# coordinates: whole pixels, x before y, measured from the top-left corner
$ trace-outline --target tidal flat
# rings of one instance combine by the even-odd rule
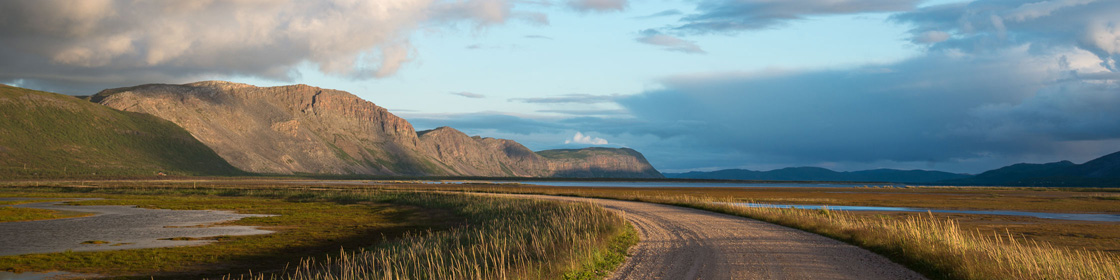
[[[239,214],[233,211],[148,209],[129,206],[87,206],[67,205],[63,202],[34,202],[16,205],[12,207],[93,214],[88,216],[34,221],[0,223],[0,256],[39,253],[98,251],[200,245],[212,242],[211,237],[268,234],[273,232],[250,226],[214,225],[250,217],[269,217],[273,215],[255,214]]]

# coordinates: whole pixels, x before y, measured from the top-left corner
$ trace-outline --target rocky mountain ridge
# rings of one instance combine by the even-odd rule
[[[420,176],[548,177],[556,176],[577,177],[662,177],[639,153],[619,149],[614,155],[604,154],[584,162],[572,162],[569,158],[553,159],[534,152],[512,140],[472,137],[448,127],[418,132],[405,120],[372,103],[347,92],[302,85],[260,87],[230,82],[208,81],[181,85],[153,84],[106,90],[92,96],[89,100],[120,110],[149,114],[172,122],[181,126],[231,164],[248,172],[271,174],[351,174]],[[551,152],[548,154],[563,154],[572,152]]]

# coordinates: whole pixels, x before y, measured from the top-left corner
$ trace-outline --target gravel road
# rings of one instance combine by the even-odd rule
[[[641,242],[631,249],[632,257],[609,279],[925,279],[923,276],[870,251],[818,235],[794,229],[750,219],[689,208],[638,202],[583,198],[525,195],[534,198],[592,202],[606,208],[623,212],[640,234]]]

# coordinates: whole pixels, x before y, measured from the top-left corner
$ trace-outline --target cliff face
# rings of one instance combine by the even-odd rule
[[[178,124],[235,166],[248,172],[285,174],[300,173],[329,174],[432,175],[445,175],[444,171],[417,151],[418,138],[408,122],[369,102],[345,92],[302,85],[263,88],[242,84],[223,82],[200,82],[183,85],[144,85],[135,87],[107,90],[92,96],[91,100],[116,109],[150,114]]]
[[[426,154],[436,158],[456,175],[499,177],[543,177],[552,175],[545,160],[529,149],[514,141],[502,139],[471,137],[459,131],[449,127],[442,127],[432,130],[419,132],[421,150]]]
[[[385,109],[346,92],[301,85],[262,88],[243,84],[211,81],[180,85],[157,84],[106,90],[91,97],[91,101],[121,110],[150,114],[170,121],[181,126],[231,164],[243,170],[258,173],[292,174],[296,173],[437,176],[538,177],[560,176],[569,177],[661,177],[636,151],[606,153],[599,149],[576,155],[587,155],[584,160],[542,156],[511,140],[471,137],[447,126],[417,133],[408,122],[390,113]]]
[[[613,178],[663,178],[662,174],[651,166],[642,154],[632,149],[626,148],[586,148],[582,149],[568,149],[548,150],[537,152],[547,160],[549,168],[555,177]]]

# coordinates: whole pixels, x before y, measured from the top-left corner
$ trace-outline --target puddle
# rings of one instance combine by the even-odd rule
[[[949,210],[899,207],[857,206],[838,206],[775,204],[749,203],[733,203],[736,205],[752,207],[790,208],[801,209],[819,209],[826,207],[831,210],[858,211],[884,211],[907,212],[922,212],[945,213],[969,214],[999,215],[1033,217],[1048,219],[1083,221],[1112,222],[1120,222],[1120,215],[1114,214],[1093,214],[1071,213],[1054,213],[1015,211],[992,210]]]
[[[218,223],[237,220],[248,217],[268,217],[274,215],[239,214],[232,211],[147,209],[130,206],[82,206],[62,205],[57,201],[13,205],[17,207],[96,213],[92,216],[38,221],[0,223],[0,255],[15,255],[35,253],[49,253],[71,251],[95,251],[201,245],[212,242],[208,240],[191,240],[206,237],[268,234],[273,232],[247,226],[206,226]],[[186,240],[165,240],[173,238]]]

